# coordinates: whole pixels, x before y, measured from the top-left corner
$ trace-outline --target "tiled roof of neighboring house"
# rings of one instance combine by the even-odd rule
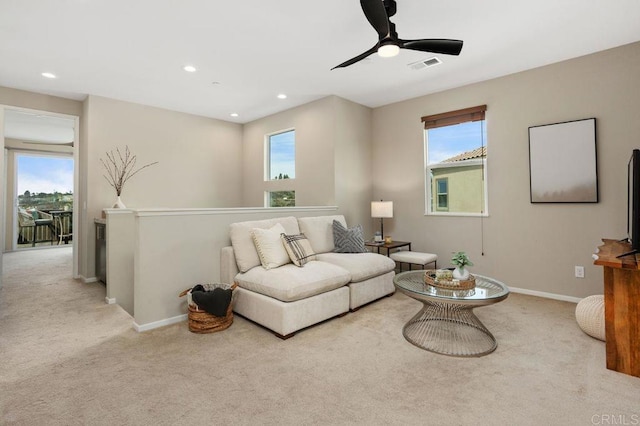
[[[486,157],[487,153],[487,148],[485,145],[484,147],[480,147],[471,151],[468,151],[450,158],[443,160],[442,163],[447,163],[456,162],[478,158]]]

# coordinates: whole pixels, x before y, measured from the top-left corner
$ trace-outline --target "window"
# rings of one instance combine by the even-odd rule
[[[436,207],[438,211],[444,211],[448,210],[448,178],[441,178],[436,180],[436,185],[437,191],[436,189],[437,200]]]
[[[265,179],[268,187],[275,190],[269,190],[265,192],[265,207],[295,207],[295,190],[292,189],[294,183],[287,180],[295,180],[295,129],[278,132],[265,136]]]
[[[267,201],[266,205],[269,207],[295,207],[295,191],[273,191],[271,192],[267,192]]]
[[[279,132],[274,134],[268,135],[266,139],[267,145],[266,150],[267,154],[266,175],[265,180],[295,179],[295,130],[287,130],[289,131]]]
[[[425,179],[426,197],[425,201],[427,214],[463,215],[487,215],[487,182],[486,177],[487,145],[485,119],[486,105],[429,116],[422,118],[425,129]]]

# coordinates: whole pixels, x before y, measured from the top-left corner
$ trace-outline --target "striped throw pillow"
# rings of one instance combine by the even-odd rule
[[[291,235],[287,235],[283,233],[281,237],[286,250],[292,262],[297,266],[302,267],[308,262],[315,259],[315,254],[308,240],[304,234]]]

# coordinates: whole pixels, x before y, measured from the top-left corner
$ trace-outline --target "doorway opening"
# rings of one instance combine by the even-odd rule
[[[80,278],[78,245],[79,215],[78,203],[79,183],[79,117],[62,113],[37,110],[0,104],[0,134],[4,149],[0,151],[0,159],[4,169],[3,178],[0,184],[0,218],[4,226],[0,228],[0,239],[2,246],[0,253],[0,287],[2,287],[2,253],[10,251],[27,251],[50,246],[71,248],[73,260],[72,273],[73,278]],[[23,171],[38,170],[46,175],[47,179],[38,179],[36,173],[29,173],[23,180]],[[21,218],[23,227],[29,221],[33,222],[33,230],[21,229],[20,222]],[[49,180],[54,186],[40,186],[29,184]],[[71,184],[61,184],[60,174],[71,178]],[[67,166],[60,166],[60,161]]]

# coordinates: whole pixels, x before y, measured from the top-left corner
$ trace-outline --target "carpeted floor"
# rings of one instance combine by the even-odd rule
[[[515,294],[502,303],[474,310],[499,341],[497,351],[485,357],[467,359],[441,356],[417,348],[402,338],[402,325],[419,310],[422,304],[398,293],[345,316],[303,331],[285,342],[239,316],[228,330],[204,336],[190,333],[185,322],[139,334],[132,329],[132,318],[118,306],[104,304],[105,288],[97,283],[85,284],[72,280],[70,247],[4,254],[4,285],[0,294],[0,425],[142,425],[321,424],[474,425],[571,425],[640,424],[640,379],[605,369],[605,344],[584,334],[574,322],[574,304]]]

